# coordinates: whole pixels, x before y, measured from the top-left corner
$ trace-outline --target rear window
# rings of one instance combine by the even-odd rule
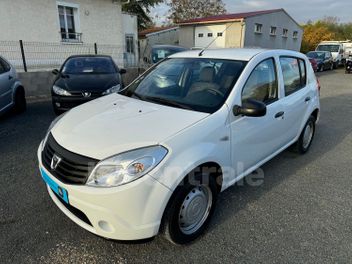
[[[281,57],[280,60],[281,67],[283,75],[285,90],[285,94],[286,96],[291,94],[297,91],[306,86],[307,78],[305,61],[301,59],[292,57]]]
[[[66,74],[112,74],[117,72],[116,68],[111,58],[107,57],[75,57],[67,60],[63,67],[62,72]]]

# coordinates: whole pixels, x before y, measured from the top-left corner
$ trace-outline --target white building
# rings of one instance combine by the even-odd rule
[[[11,0],[0,0],[0,52],[2,52],[1,45],[4,46],[4,43],[17,42],[21,39],[27,45],[25,49],[29,61],[34,59],[34,48],[37,42],[37,49],[42,49],[44,53],[51,47],[51,52],[55,54],[56,51],[67,51],[65,55],[69,55],[72,53],[95,53],[94,43],[97,43],[98,53],[105,53],[113,56],[120,66],[123,62],[130,62],[138,58],[138,42],[137,17],[129,14],[123,14],[121,10],[122,4],[120,0]],[[6,50],[3,52],[6,57]]]
[[[197,18],[179,23],[180,28],[179,37],[180,37],[179,44],[186,47],[196,47],[203,48],[208,46],[212,48],[256,47],[275,49],[287,49],[299,51],[301,46],[303,31],[299,24],[283,9],[270,10],[242,13],[221,15],[203,18]]]

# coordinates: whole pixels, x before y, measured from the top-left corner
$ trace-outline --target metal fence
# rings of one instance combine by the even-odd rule
[[[123,46],[101,44],[97,43],[87,44],[60,43],[38,42],[29,42],[18,40],[20,41],[0,41],[0,55],[4,57],[14,65],[18,71],[41,71],[50,70],[54,68],[59,68],[68,57],[74,55],[96,54],[103,55],[110,55],[118,66],[123,67],[138,67],[138,59],[134,54],[126,53]]]

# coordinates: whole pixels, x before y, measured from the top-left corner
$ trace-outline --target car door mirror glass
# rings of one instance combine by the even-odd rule
[[[57,75],[59,74],[59,70],[58,69],[54,69],[53,71],[52,69],[52,74]]]

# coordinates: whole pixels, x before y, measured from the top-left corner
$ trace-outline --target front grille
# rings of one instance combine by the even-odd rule
[[[62,198],[58,196],[55,192],[52,192],[58,199],[65,208],[67,209],[74,215],[82,221],[91,226],[92,226],[91,222],[90,221],[86,215],[83,212],[62,200]]]
[[[69,184],[85,184],[91,172],[99,161],[91,158],[76,154],[65,149],[58,144],[50,133],[46,144],[42,153],[42,162],[45,168],[54,176],[59,180],[64,183]],[[54,154],[61,159],[56,168],[52,170],[51,165]]]

